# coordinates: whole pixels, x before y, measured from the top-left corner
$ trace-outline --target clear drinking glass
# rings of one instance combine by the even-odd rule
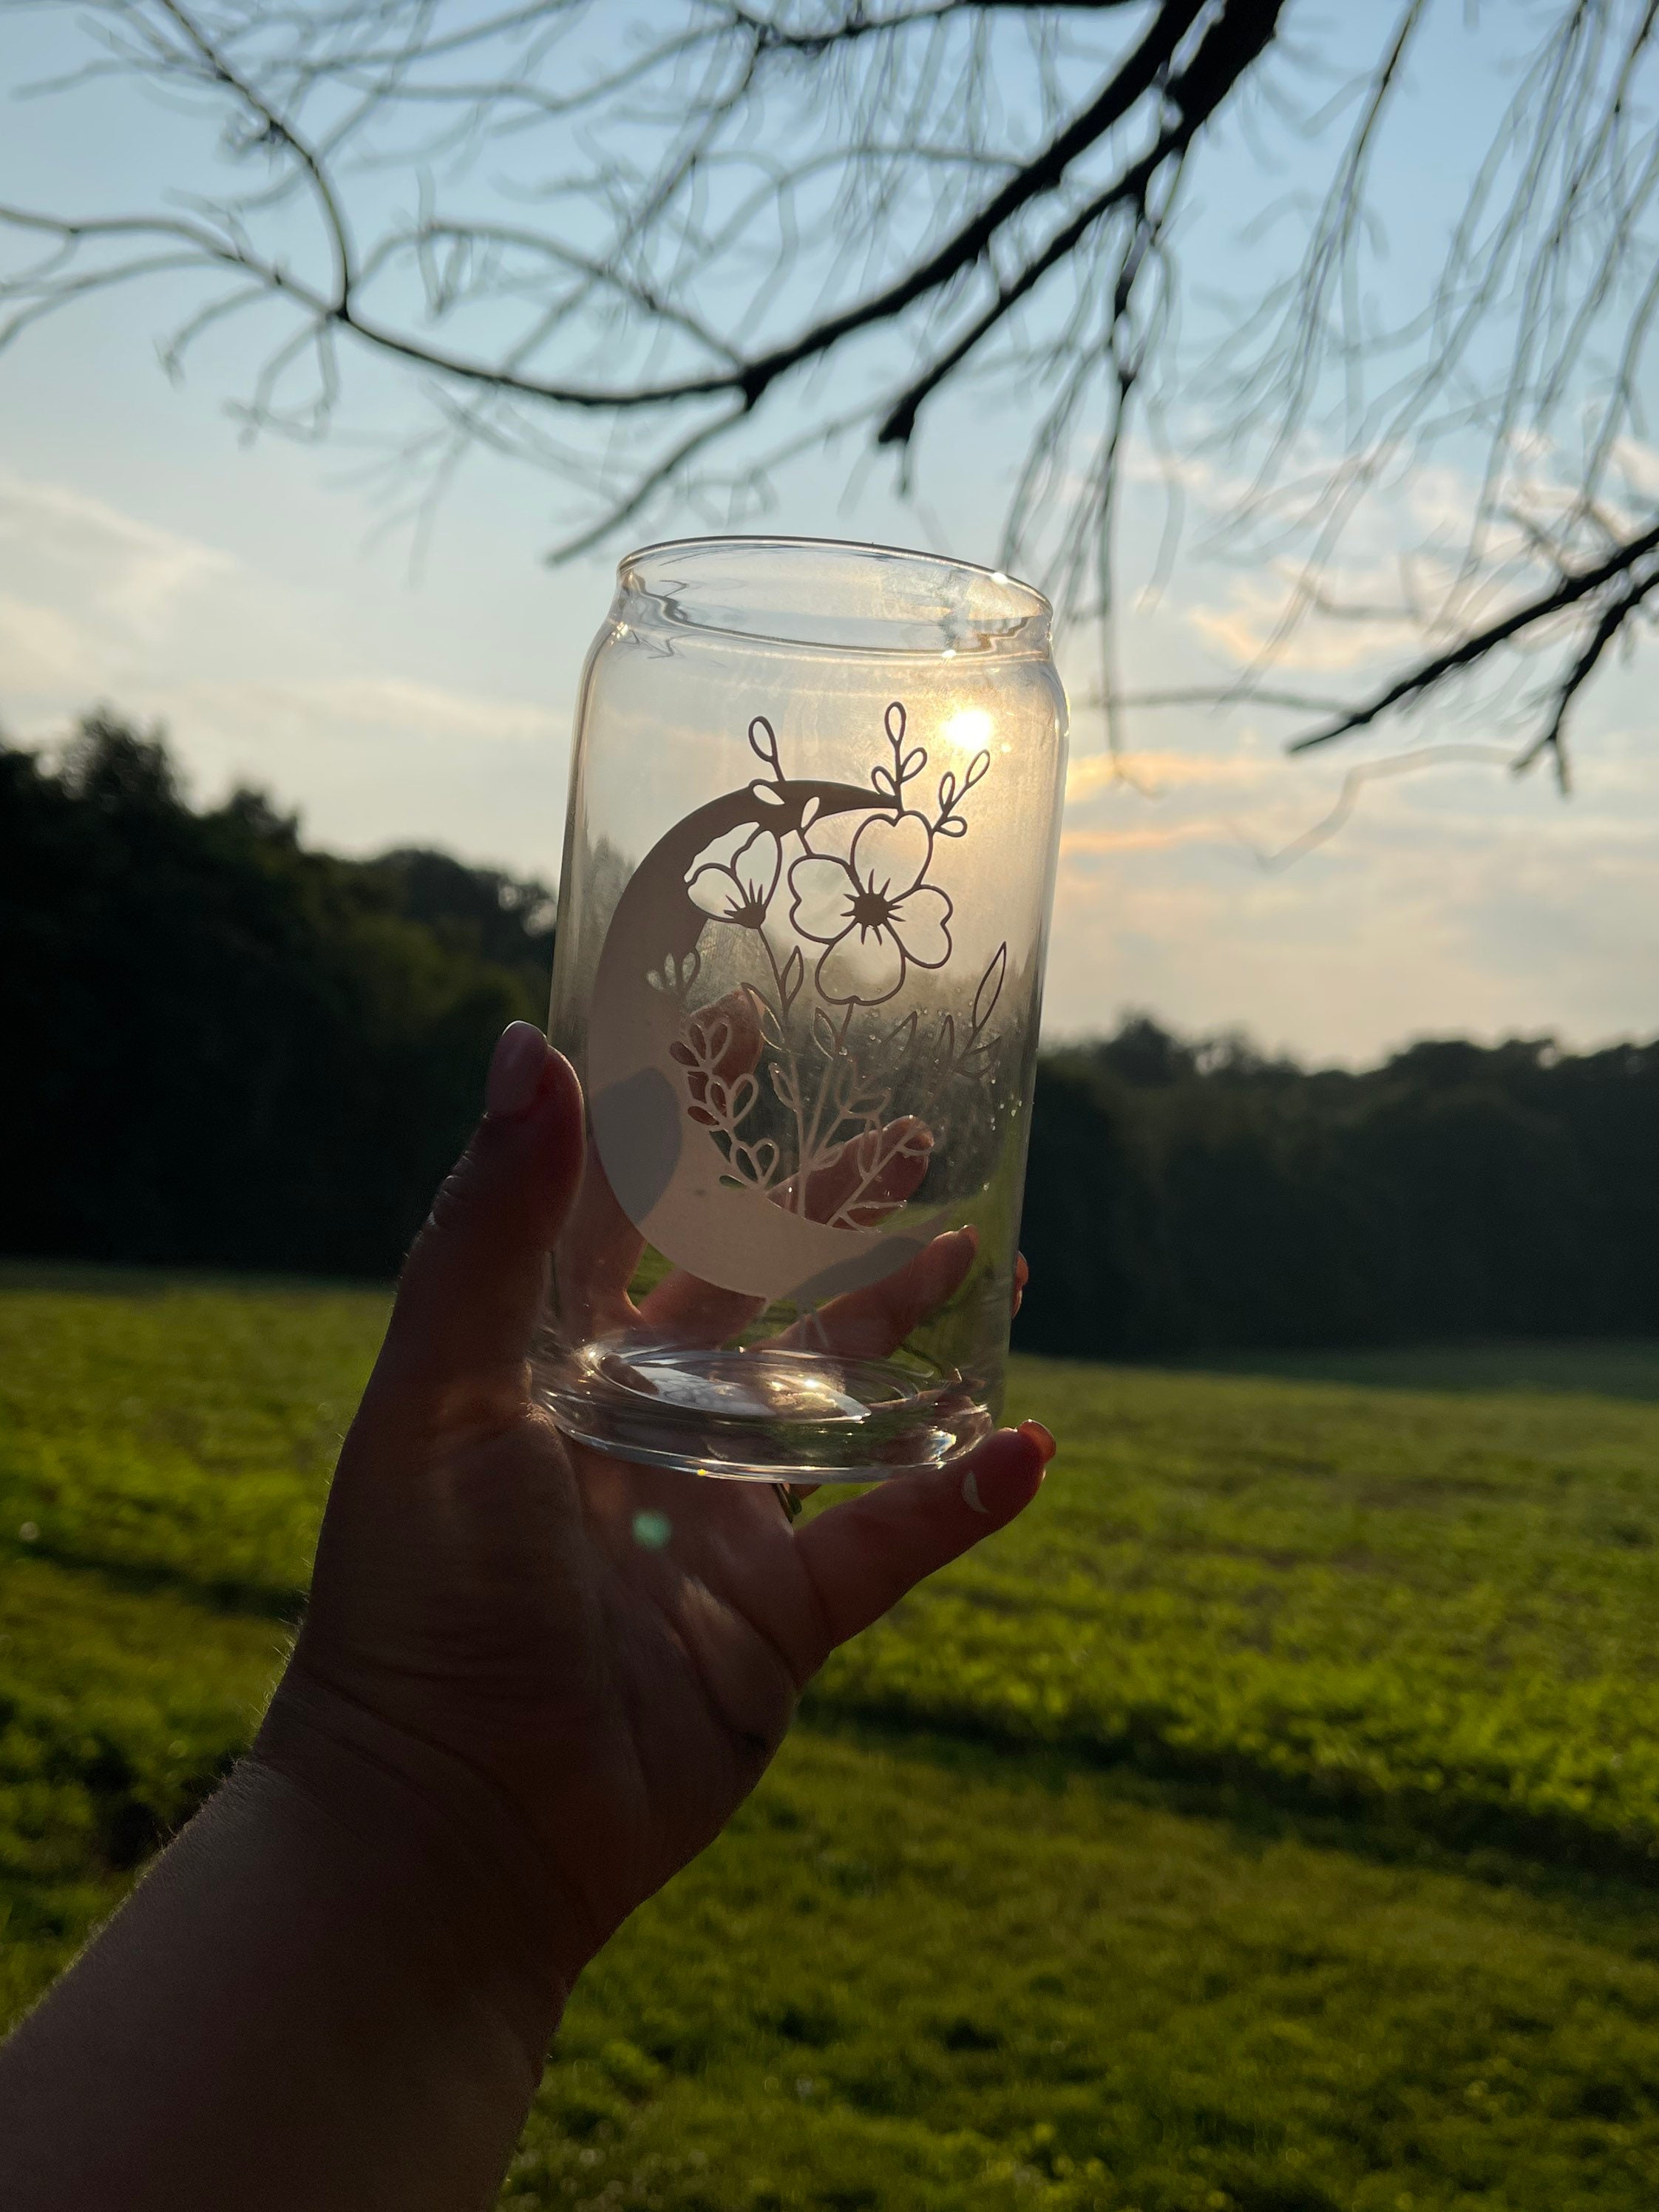
[[[1002,574],[925,555],[823,541],[724,538],[659,544],[628,556],[581,681],[561,888],[549,1033],[583,1079],[589,1120],[583,1188],[555,1254],[538,1370],[544,1401],[569,1434],[623,1457],[707,1475],[868,1481],[933,1465],[985,1434],[1000,1413],[1065,760],[1066,703],[1050,656],[1051,609],[1038,592]]]

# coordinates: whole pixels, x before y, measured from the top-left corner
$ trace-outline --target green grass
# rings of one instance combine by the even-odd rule
[[[1659,1418],[1638,1346],[1407,1356],[1293,1378],[1018,1364],[1010,1405],[1051,1422],[1064,1451],[1034,1512],[833,1664],[769,1779],[714,1850],[632,1921],[580,1988],[502,2202],[527,2207],[1112,2208],[1114,2212],[1649,2212],[1659,2148]],[[296,1615],[329,1465],[385,1317],[381,1293],[10,1270],[0,1298],[0,2016],[25,2004],[246,1740]]]
[[[1560,1395],[1446,1395],[1053,1366],[1023,1370],[1026,1400],[1065,1439],[1065,1454],[1038,1511],[841,1660],[821,1694],[844,1709],[1224,1782],[1461,1843],[1486,1842],[1638,1875],[1659,1875],[1659,1407]]]
[[[1299,1839],[1181,1815],[1109,1778],[933,1748],[831,1741],[803,1730],[720,1845],[624,1931],[580,1992],[506,2202],[540,2205],[618,2182],[624,2206],[1139,2207],[1303,2212],[1450,2205],[1534,2208],[1650,2204],[1659,2148],[1659,1937],[1645,1901],[1478,1884],[1449,1869],[1379,1866]]]
[[[1534,1343],[1479,1342],[1337,1352],[1243,1353],[1172,1364],[1176,1368],[1201,1367],[1204,1371],[1350,1383],[1369,1388],[1486,1394],[1510,1391],[1601,1395],[1659,1401],[1659,1342],[1642,1340],[1585,1340]]]

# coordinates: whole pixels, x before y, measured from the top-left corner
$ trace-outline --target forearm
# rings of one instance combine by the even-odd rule
[[[540,1971],[537,1907],[501,1864],[483,1808],[483,1844],[467,1834],[465,1800],[441,1802],[342,1732],[322,1731],[278,1705],[261,1746],[178,1838],[80,1960],[0,2051],[0,2204],[20,2212],[459,2212],[491,2203],[533,2093],[562,1994]]]

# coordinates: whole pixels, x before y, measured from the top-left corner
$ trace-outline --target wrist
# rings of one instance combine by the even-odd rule
[[[263,1721],[249,1757],[304,1796],[322,1814],[394,1911],[401,1905],[414,1942],[441,1955],[446,1976],[471,2001],[488,2007],[507,2025],[537,2078],[576,1973],[569,1960],[586,1957],[551,1887],[546,1860],[500,1792],[463,1759],[402,1729],[291,1663]]]

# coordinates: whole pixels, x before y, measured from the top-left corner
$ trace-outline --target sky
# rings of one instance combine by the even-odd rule
[[[49,744],[94,702],[165,724],[194,794],[206,801],[250,781],[301,814],[310,841],[350,853],[422,842],[550,880],[556,873],[575,683],[623,544],[553,570],[542,557],[555,535],[553,488],[524,465],[483,459],[451,488],[419,562],[364,477],[362,446],[244,440],[226,404],[249,359],[229,340],[170,383],[155,356],[171,302],[136,287],[57,317],[0,357],[0,726],[14,741]],[[1077,714],[1047,1005],[1051,1036],[1100,1032],[1140,1008],[1188,1032],[1235,1028],[1314,1061],[1362,1062],[1420,1035],[1554,1035],[1577,1045],[1659,1030],[1659,754],[1651,658],[1610,671],[1579,722],[1577,795],[1565,803],[1542,775],[1517,782],[1486,761],[1370,780],[1335,833],[1288,863],[1284,853],[1331,814],[1351,769],[1449,734],[1427,719],[1347,756],[1287,763],[1283,715],[1146,709],[1132,716],[1122,769],[1107,758],[1097,715]],[[51,205],[131,205],[179,175],[178,122],[132,88],[108,84],[67,109],[7,95],[73,55],[76,12],[61,6],[9,19],[0,48],[0,200]],[[878,471],[849,498],[846,461],[816,457],[780,480],[775,526],[991,556],[1018,428],[973,400],[942,412],[913,505]],[[1188,527],[1168,582],[1125,602],[1119,649],[1132,689],[1225,682],[1257,652],[1275,597],[1272,580],[1206,553],[1203,525],[1226,489],[1194,465],[1182,481]],[[1464,110],[1500,93],[1436,74],[1431,49],[1389,204],[1404,256],[1427,248],[1470,143]],[[1349,556],[1357,588],[1426,515],[1468,502],[1474,480],[1445,465],[1410,483]],[[1194,217],[1186,270],[1195,298],[1243,252],[1224,219],[1225,167]],[[1291,644],[1275,680],[1326,690],[1344,683],[1352,641],[1327,631]],[[1135,451],[1121,527],[1147,571],[1164,511],[1150,453]],[[358,426],[401,402],[371,378],[357,388]],[[1078,692],[1094,680],[1086,639],[1064,665]],[[652,538],[702,526],[672,512],[653,519]],[[1465,718],[1450,735],[1497,750]]]

